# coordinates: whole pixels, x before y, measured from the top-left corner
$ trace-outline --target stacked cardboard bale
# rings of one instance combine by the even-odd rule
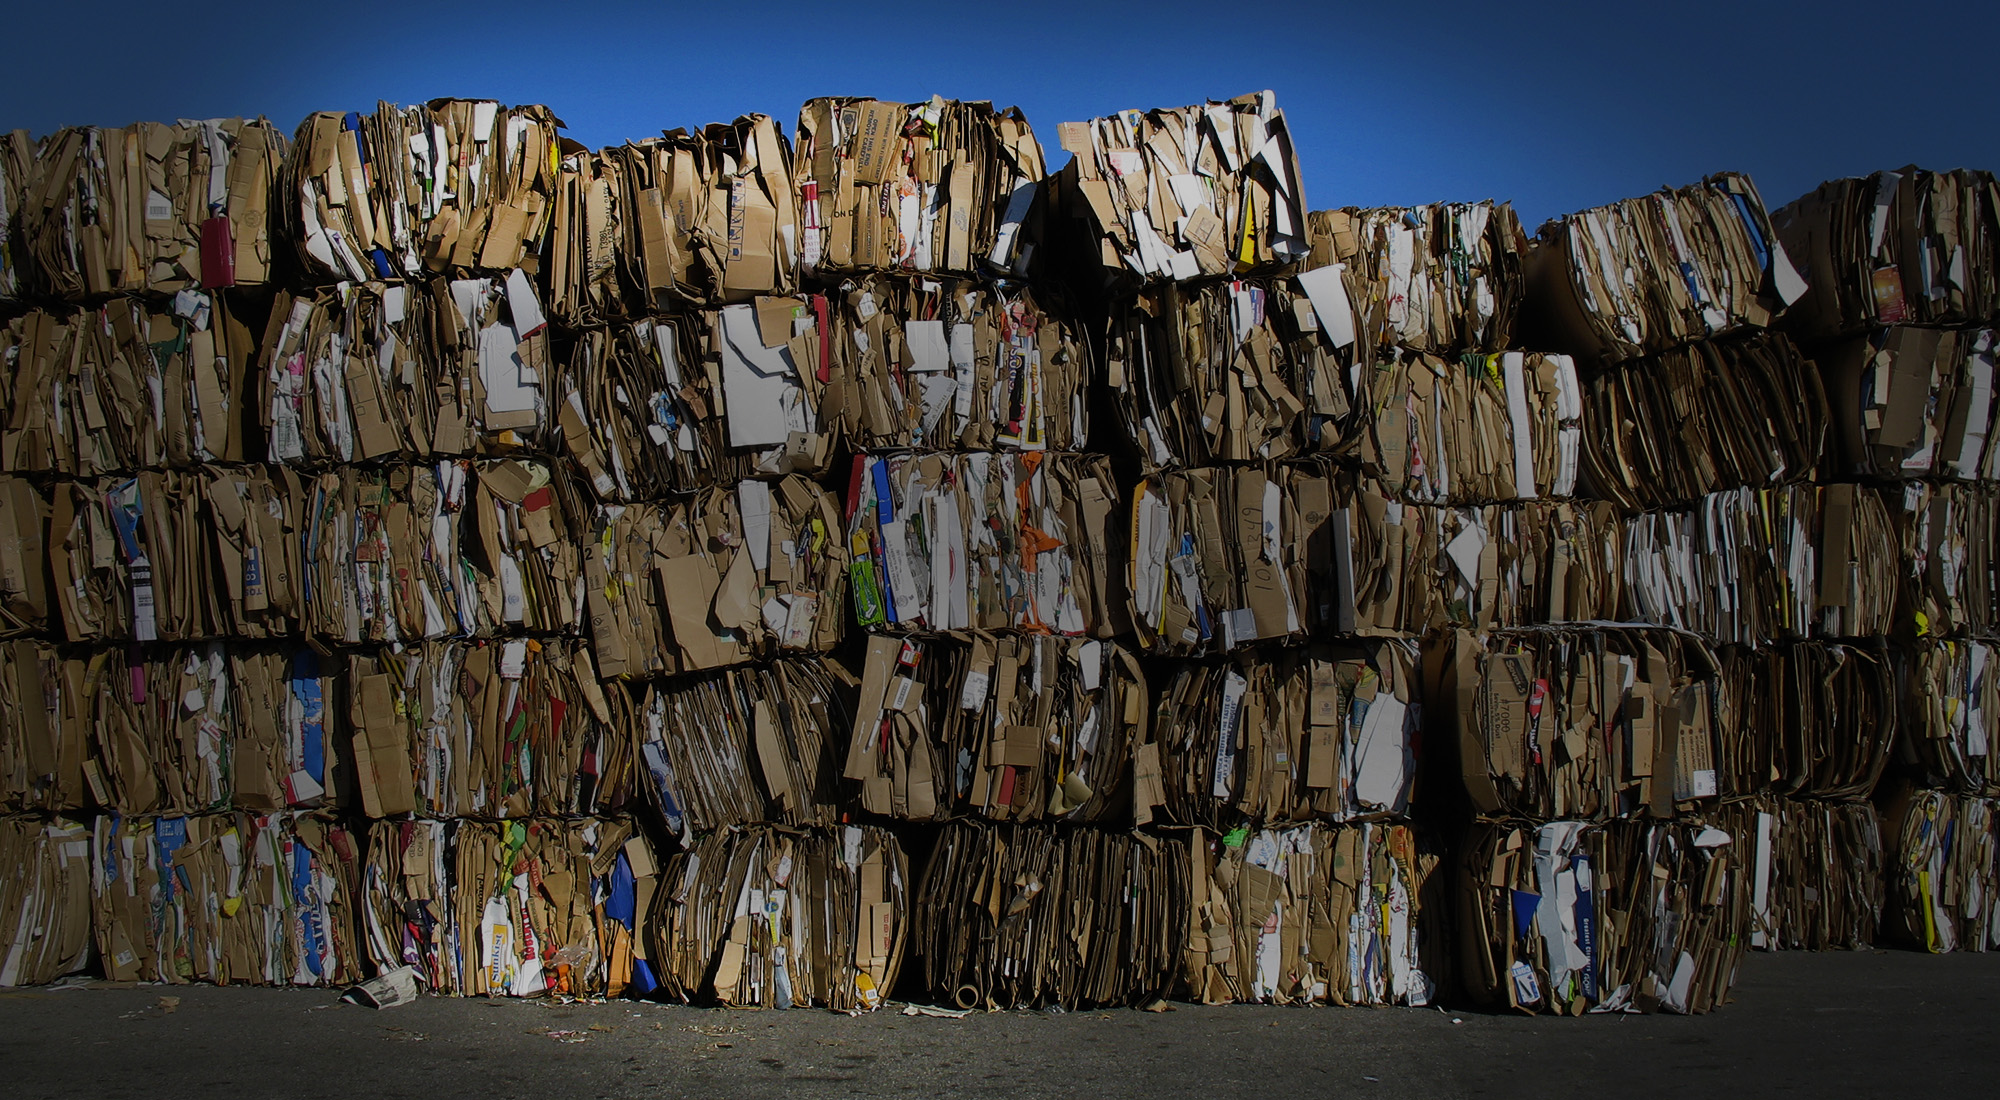
[[[1358,617],[1349,561],[1357,496],[1366,490],[1351,457],[1375,413],[1351,335],[1357,321],[1343,299],[1333,315],[1321,282],[1302,274],[1314,247],[1303,184],[1282,111],[1265,92],[1222,103],[1121,114],[1062,127],[1063,146],[1076,155],[1051,186],[1052,205],[1072,230],[1065,257],[1078,295],[1096,303],[1103,388],[1116,416],[1092,443],[1139,472],[1121,532],[1122,622],[1153,672],[1151,718],[1132,745],[1131,815],[1171,845],[1166,881],[1185,899],[1177,919],[1186,946],[1171,990],[1208,1002],[1425,1004],[1434,995],[1434,916],[1423,915],[1438,854],[1412,830],[1422,707],[1414,634],[1395,621],[1375,630]]]
[[[654,828],[678,841],[646,899],[653,925],[645,947],[667,995],[773,1007],[816,1004],[847,1010],[877,1006],[901,967],[909,873],[896,836],[877,828],[844,824],[855,800],[839,769],[852,690],[851,674],[827,658],[843,639],[850,554],[838,498],[822,482],[842,433],[848,362],[833,298],[803,280],[794,149],[776,121],[761,115],[564,158],[549,277],[555,312],[570,333],[557,416],[564,455],[598,502],[585,560],[591,638],[603,676],[623,683],[631,701],[621,726],[633,745]]]
[[[262,119],[64,129],[30,145],[20,134],[8,138],[8,252],[0,299],[5,301],[5,424],[0,453],[7,503],[7,765],[1,796],[19,854],[7,901],[12,964],[1,982],[48,979],[98,957],[102,974],[119,978],[320,984],[360,975],[341,923],[352,854],[340,823],[318,816],[325,770],[293,788],[288,779],[324,762],[317,723],[294,694],[317,693],[311,672],[294,670],[296,621],[287,608],[246,592],[243,542],[274,530],[246,519],[268,496],[255,417],[256,329],[278,269],[268,215],[287,140]]]
[[[1747,178],[1730,175],[1565,217],[1546,225],[1527,257],[1523,339],[1575,356],[1581,385],[1578,490],[1605,503],[1588,511],[1592,543],[1583,557],[1559,561],[1573,595],[1529,605],[1550,627],[1459,638],[1438,656],[1443,682],[1459,691],[1461,768],[1481,816],[1529,818],[1478,824],[1460,856],[1468,987],[1514,1007],[1563,1012],[1641,1008],[1701,1011],[1724,1004],[1742,945],[1826,947],[1867,942],[1880,906],[1879,875],[1864,871],[1819,891],[1796,885],[1816,867],[1824,885],[1834,865],[1880,866],[1871,797],[1895,733],[1897,657],[1885,641],[1897,610],[1897,528],[1892,503],[1866,487],[1818,482],[1828,415],[1816,368],[1770,322],[1805,290]],[[1562,618],[1615,621],[1562,628]]]
[[[797,129],[802,252],[809,278],[829,289],[842,357],[842,427],[853,454],[841,477],[850,607],[865,639],[851,728],[841,732],[842,770],[862,812],[901,822],[945,822],[918,832],[933,849],[910,896],[911,946],[923,960],[916,982],[936,996],[979,1005],[1118,1003],[1133,999],[1111,956],[1090,957],[1095,946],[1113,946],[1135,921],[1121,906],[1133,839],[1078,826],[1120,823],[1114,794],[1126,775],[1133,732],[1144,720],[1145,678],[1118,633],[1109,547],[1119,493],[1106,458],[1087,455],[1088,336],[1054,288],[1025,281],[1043,208],[1044,149],[1021,113],[968,102],[887,103],[868,99],[815,99],[801,107]],[[1070,976],[1090,962],[1107,969],[1089,986]],[[1004,907],[986,895],[1009,891]]]
[[[1894,512],[1900,535],[1894,578],[1902,597],[1891,633],[1900,642],[1902,727],[1895,763],[1881,790],[1883,867],[1888,899],[1885,933],[1928,950],[1984,950],[1996,944],[1992,884],[1999,873],[1991,825],[1986,669],[1993,632],[1987,569],[1995,466],[1991,446],[1995,329],[2000,313],[1993,254],[2000,237],[2000,204],[1989,172],[1904,169],[1827,182],[1774,215],[1778,232],[1803,265],[1810,290],[1783,322],[1819,362],[1831,411],[1828,471],[1834,478],[1876,488]]]

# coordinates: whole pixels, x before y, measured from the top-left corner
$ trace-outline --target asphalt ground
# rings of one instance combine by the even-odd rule
[[[260,1097],[500,1098],[973,1097],[1461,1097],[2000,1096],[2000,956],[1869,951],[1751,956],[1744,961],[1731,1005],[1707,1017],[1623,1016],[1551,1019],[1437,1010],[1176,1006],[1173,1011],[996,1012],[955,1019],[905,1015],[901,1003],[859,1018],[814,1011],[764,1012],[633,1003],[573,1004],[433,998],[382,1011],[339,1003],[335,991],[141,985],[27,989],[0,993],[0,1097],[166,1100]]]

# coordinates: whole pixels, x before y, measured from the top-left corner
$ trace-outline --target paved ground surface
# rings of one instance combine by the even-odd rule
[[[228,1100],[233,1097],[535,1098],[914,1096],[1268,1097],[1643,1096],[2000,1096],[2000,955],[1932,957],[1900,952],[1754,956],[1745,962],[1733,1005],[1711,1016],[1552,1020],[1419,1010],[1374,1010],[1181,1007],[1174,1012],[998,1013],[953,1020],[880,1013],[856,1019],[820,1012],[767,1013],[628,1004],[570,1006],[430,999],[384,1012],[339,1004],[331,992],[146,986],[0,992],[0,1098],[60,1097]]]

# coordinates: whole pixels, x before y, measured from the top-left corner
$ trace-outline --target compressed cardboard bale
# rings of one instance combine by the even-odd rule
[[[560,120],[543,106],[508,107],[490,100],[437,99],[407,108],[379,102],[374,112],[315,112],[301,122],[283,168],[274,230],[296,257],[298,276],[308,286],[329,286],[339,282],[420,281],[440,274],[501,273],[542,263],[556,190]]]
[[[13,304],[22,298],[26,287],[27,274],[23,269],[26,253],[10,229],[21,207],[26,188],[36,170],[36,143],[26,129],[16,129],[0,135],[0,222],[10,226],[6,241],[0,243],[0,303]]]
[[[922,964],[921,985],[930,996],[963,1009],[1149,1006],[1174,993],[1180,977],[1189,921],[1190,842],[1186,838],[1050,825],[1005,825],[963,820],[947,824],[936,840],[911,909],[912,947]]]
[[[1867,331],[1814,346],[1829,409],[1829,469],[1855,478],[1936,479],[1990,482],[2000,478],[2000,455],[1993,446],[1995,332],[1992,328],[1938,329],[1900,325]]]
[[[1748,175],[1725,171],[1683,188],[1671,188],[1553,219],[1542,227],[1524,265],[1527,283],[1518,338],[1531,346],[1567,353],[1593,363],[1614,363],[1745,328],[1762,328],[1805,293],[1806,285],[1773,230],[1763,203]]]
[[[1874,943],[1884,907],[1885,863],[1881,826],[1875,807],[1869,802],[1821,802],[1766,795],[1724,807],[1717,824],[1731,832],[1738,851],[1751,855],[1752,919],[1749,946],[1769,950],[1862,949]]]
[[[2000,626],[2000,589],[1992,581],[1992,554],[2000,528],[2000,493],[1990,486],[1946,482],[1908,484],[1903,488],[1898,526],[1902,536],[1901,563],[1910,586],[1911,617],[1917,634],[1935,637],[1965,636],[1988,637]]]
[[[587,647],[579,639],[516,639],[431,641],[347,655],[341,744],[353,755],[361,812],[373,818],[411,812],[454,818],[515,818],[536,815],[612,815],[626,811],[639,795],[631,704],[619,684],[600,685]]]
[[[1882,805],[1887,895],[1884,923],[1888,937],[1927,952],[1984,951],[2000,947],[2000,909],[1994,902],[2000,894],[2000,837],[1996,837],[1995,801],[1984,797],[1955,794],[1902,783],[1892,787]]]
[[[1301,640],[1309,634],[1338,625],[1338,525],[1330,522],[1335,485],[1332,469],[1318,465],[1203,467],[1143,479],[1132,491],[1130,561],[1126,572],[1131,618],[1144,648],[1166,656],[1224,653],[1260,640]]]
[[[1728,339],[1702,340],[1584,376],[1580,484],[1591,495],[1616,502],[1629,511],[1685,505],[1707,493],[1741,487],[1767,488],[1811,479],[1826,447],[1828,409],[1817,373],[1785,335],[1753,332]]]
[[[827,278],[866,271],[900,271],[933,274],[1024,273],[1032,257],[1031,221],[1045,172],[1042,148],[1018,107],[997,110],[989,103],[934,98],[906,105],[850,96],[810,99],[800,109],[797,132],[797,211],[802,272]]]
[[[170,295],[189,290],[263,285],[271,278],[273,253],[267,214],[287,145],[282,134],[261,118],[135,124],[121,128],[72,126],[42,138],[18,202],[21,265],[27,285],[40,294],[78,302],[114,293]]]
[[[1914,758],[1926,786],[1992,798],[2000,794],[2000,700],[1996,700],[1995,645],[1981,639],[1937,639],[1922,641],[1911,650],[1902,718],[1908,757]]]
[[[1424,708],[1418,646],[1412,639],[1375,639],[1304,647],[1260,647],[1219,659],[1184,664],[1159,693],[1149,741],[1135,749],[1134,799],[1141,822],[1154,813],[1171,823],[1221,829],[1241,816],[1270,826],[1309,821],[1399,820],[1410,815],[1418,777],[1418,752]]]
[[[1751,928],[1747,854],[1737,850],[1728,831],[1698,822],[1530,822],[1512,820],[1476,822],[1458,852],[1461,973],[1466,994],[1479,1003],[1529,1013],[1570,1015],[1614,1011],[1704,1013],[1725,1005]]]
[[[111,816],[97,818],[91,849],[96,946],[107,978],[117,981],[317,986],[344,985],[360,979],[362,945],[355,920],[362,872],[357,838],[333,818],[301,813],[266,815],[233,813],[140,818]]]
[[[300,487],[296,477],[264,466],[201,468],[53,483],[45,546],[62,633],[71,642],[182,641],[219,637],[274,638],[297,634],[304,607],[300,567]]]
[[[774,479],[795,473],[812,477],[825,470],[841,429],[834,400],[844,387],[824,295],[760,296],[753,303],[651,316],[581,333],[559,371],[552,391],[561,451],[602,501],[655,501],[683,491],[728,487],[747,477]]]
[[[551,333],[542,314],[531,272],[520,269],[410,284],[369,283],[294,295],[280,292],[273,303],[258,362],[263,371],[261,423],[269,438],[268,459],[298,467],[503,455],[540,443],[552,417],[546,377],[551,370]]]
[[[1030,288],[962,279],[877,275],[847,282],[833,301],[840,412],[843,435],[867,449],[1042,451],[1080,451],[1088,430],[1086,384],[1092,374],[1087,339],[1064,312],[1044,305]]]
[[[600,673],[606,677],[636,678],[717,669],[775,655],[830,652],[840,638],[845,618],[847,554],[832,493],[795,473],[773,483],[754,479],[662,503],[600,507],[584,552],[584,604]]]
[[[1120,498],[1108,458],[1097,455],[974,452],[967,454],[857,455],[848,484],[846,532],[853,553],[848,575],[857,624],[874,632],[933,633],[965,630],[1047,632],[1070,636],[1108,637],[1120,630],[1123,618],[1113,590],[1113,510]]]
[[[535,816],[500,822],[424,818],[373,823],[369,830],[369,851],[359,903],[369,965],[377,975],[408,965],[415,968],[423,988],[449,996],[560,996],[593,998],[647,994],[656,986],[645,952],[649,901],[657,884],[657,861],[650,843],[628,817],[555,818]]]
[[[1377,349],[1402,349],[1440,354],[1468,351],[1501,352],[1514,346],[1513,331],[1524,289],[1522,266],[1529,242],[1510,203],[1487,201],[1466,203],[1438,203],[1415,207],[1347,208],[1311,212],[1308,218],[1311,251],[1308,266],[1316,271],[1338,264],[1340,269],[1319,279],[1340,279],[1339,298],[1344,298],[1353,316],[1344,329],[1355,337],[1358,361],[1371,361]]]
[[[1458,767],[1473,808],[1481,814],[1538,819],[1670,818],[1703,811],[1725,794],[1748,794],[1761,786],[1769,774],[1755,770],[1757,744],[1746,745],[1737,717],[1749,704],[1730,690],[1738,684],[1714,650],[1692,636],[1658,629],[1578,627],[1497,632],[1483,638],[1462,630],[1426,641],[1424,698],[1444,721],[1437,731],[1457,746]]]
[[[1421,1006],[1430,1003],[1436,987],[1427,969],[1443,954],[1442,925],[1423,910],[1441,856],[1420,846],[1416,832],[1402,824],[1302,825],[1284,829],[1239,829],[1217,838],[1197,829],[1190,848],[1192,893],[1184,976],[1186,995],[1206,1003],[1393,1005]]]
[[[840,754],[852,706],[851,686],[840,667],[816,654],[781,658],[742,667],[631,686],[631,719],[648,805],[666,831],[687,843],[714,830],[767,822],[796,827],[836,824],[854,806],[853,794],[840,775]]]
[[[564,466],[533,458],[484,462],[443,460],[431,465],[333,468],[304,480],[299,511],[306,599],[301,617],[305,632],[333,643],[350,645],[451,637],[573,632],[583,628],[579,609],[585,550],[580,544],[588,514]]]
[[[184,290],[168,302],[120,297],[92,311],[33,311],[0,324],[0,392],[6,411],[0,430],[0,467],[17,472],[91,476],[115,472],[240,462],[262,456],[262,442],[246,414],[251,405],[255,337],[243,322],[247,304],[219,291]]]
[[[1378,362],[1372,375],[1371,407],[1383,410],[1369,422],[1359,452],[1365,467],[1405,502],[1471,504],[1577,496],[1578,492],[1581,392],[1572,360],[1567,356],[1506,352],[1445,359],[1417,352]]]
[[[800,832],[765,826],[716,831],[664,862],[649,921],[649,955],[666,996],[685,1002],[706,998],[727,1006],[778,1008],[821,1007],[849,1013],[877,1008],[894,987],[903,962],[913,918],[907,860],[893,833],[872,826],[846,825]]]
[[[48,494],[24,478],[0,474],[0,637],[48,633],[52,623],[49,561],[46,542],[51,511]],[[60,626],[59,614],[53,624]]]
[[[84,971],[91,961],[90,830],[86,822],[60,817],[0,815],[0,988],[42,984]]]
[[[791,145],[773,119],[753,113],[694,131],[681,130],[594,151],[566,146],[559,165],[546,268],[553,313],[573,326],[640,317],[675,306],[743,301],[754,295],[786,295],[796,290],[802,244]]]
[[[1146,734],[1147,676],[1133,653],[1116,643],[1091,639],[976,632],[970,637],[869,638],[850,735],[843,730],[845,778],[859,782],[859,804],[870,812],[916,821],[972,814],[996,820],[1128,823],[1136,810],[1126,785],[1134,767],[1133,745]]]
[[[1116,400],[1117,429],[1148,471],[1226,462],[1271,460],[1352,449],[1373,416],[1367,362],[1336,345],[1330,327],[1297,279],[1271,275],[1195,284],[1172,283],[1112,299],[1103,339],[1104,377]]]
[[[1824,486],[1798,485],[1766,490],[1740,489],[1709,494],[1689,509],[1644,513],[1628,520],[1622,541],[1622,561],[1606,563],[1626,572],[1624,609],[1618,618],[1690,630],[1721,642],[1756,645],[1814,637],[1863,639],[1891,634],[1904,590],[1898,525],[1887,496],[1870,487],[1839,484]]]
[[[1270,272],[1305,259],[1309,252],[1307,206],[1301,175],[1285,117],[1270,91],[1181,108],[1126,112],[1059,127],[1061,147],[1076,155],[1051,183],[1064,215],[1076,221],[1088,243],[1076,259],[1098,264],[1101,282],[1111,287]]]
[[[1785,324],[1805,338],[1849,335],[1888,325],[1952,326],[2000,322],[2000,284],[1996,284],[1996,249],[2000,249],[2000,203],[1991,172],[1973,170],[1932,171],[1913,166],[1829,181],[1770,215],[1772,226],[1798,264],[1810,289],[1785,317]]]

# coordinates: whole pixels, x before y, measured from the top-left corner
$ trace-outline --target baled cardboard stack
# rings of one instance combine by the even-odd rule
[[[1824,184],[1772,216],[1779,233],[1802,262],[1811,288],[1784,322],[1821,364],[1831,412],[1830,471],[1879,492],[1900,528],[1895,581],[1903,593],[1894,628],[1898,678],[1880,689],[1897,695],[1902,733],[1879,795],[1886,904],[1884,935],[1931,951],[1984,950],[1994,945],[1992,891],[2000,863],[1996,861],[1987,770],[1985,653],[1992,634],[1990,586],[1985,574],[1993,475],[1987,442],[1992,421],[1993,328],[2000,317],[1994,286],[1993,244],[2000,236],[2000,207],[1989,172],[1936,172],[1907,167]]]
[[[1152,722],[1133,747],[1133,818],[1174,842],[1175,890],[1186,890],[1186,948],[1178,981],[1183,995],[1209,1001],[1426,1004],[1432,996],[1436,913],[1421,915],[1436,858],[1412,831],[1422,705],[1416,647],[1396,620],[1373,632],[1358,611],[1375,593],[1355,585],[1359,507],[1354,454],[1377,413],[1352,351],[1355,315],[1300,268],[1312,249],[1304,192],[1281,112],[1267,93],[1182,109],[1127,113],[1061,129],[1065,146],[1078,155],[1051,189],[1092,246],[1071,243],[1081,293],[1101,296],[1103,380],[1119,414],[1101,448],[1118,452],[1143,475],[1130,492],[1123,577],[1130,629],[1156,672]]]
[[[875,1008],[894,985],[903,959],[911,916],[908,864],[894,835],[879,827],[848,825],[797,832],[770,825],[717,831],[669,859],[655,894],[656,940],[651,949],[667,995],[685,1000],[708,995],[727,1005],[783,1008],[817,1004],[843,1013]]]
[[[841,770],[863,812],[906,822],[945,821],[909,900],[910,942],[920,953],[971,940],[987,946],[950,959],[926,955],[920,982],[940,1000],[976,987],[978,1006],[1123,1002],[1123,986],[1076,989],[1069,971],[1092,917],[1079,906],[1112,885],[1075,867],[1064,881],[1048,860],[1133,843],[1081,823],[1129,824],[1112,795],[1128,777],[1130,740],[1144,721],[1145,674],[1114,637],[1121,618],[1110,550],[1119,492],[1107,459],[1086,454],[1091,351],[1057,284],[1028,282],[1045,208],[1043,147],[1019,110],[935,99],[918,105],[824,98],[804,104],[797,125],[804,267],[832,289],[843,385],[842,426],[854,454],[842,482],[853,618],[867,636]],[[1025,877],[1006,908],[986,902],[1010,845]],[[1101,935],[1116,934],[1117,914],[1104,909]]]
[[[850,555],[839,498],[820,482],[842,431],[850,357],[829,294],[803,284],[793,148],[770,117],[745,115],[734,123],[564,158],[549,272],[553,306],[569,350],[556,377],[554,443],[595,504],[578,592],[606,693],[619,693],[614,730],[627,739],[650,826],[679,846],[642,889],[640,951],[666,996],[778,1007],[814,1004],[850,1010],[877,1006],[901,963],[909,871],[896,837],[878,829],[840,825],[855,801],[839,772],[853,677],[825,656],[838,648],[846,621]]]
[[[1761,646],[1811,634],[1820,617],[1809,574],[1819,500],[1777,488],[1810,476],[1820,455],[1825,416],[1815,378],[1788,342],[1758,332],[1802,290],[1748,178],[1728,173],[1694,185],[1559,218],[1545,227],[1525,256],[1521,339],[1573,362],[1578,427],[1575,491],[1609,503],[1572,512],[1597,539],[1554,547],[1557,568],[1517,618],[1481,617],[1430,655],[1437,689],[1461,700],[1452,725],[1475,821],[1458,856],[1463,978],[1473,997],[1528,1012],[1703,1011],[1726,1004],[1751,903],[1743,846],[1711,822],[1724,803],[1760,792],[1773,776],[1759,770],[1761,724],[1742,739],[1746,661],[1756,668]],[[1495,555],[1471,530],[1460,556]],[[1874,549],[1887,556],[1887,523],[1877,523]]]
[[[644,926],[639,902],[654,889],[652,851],[629,817],[526,817],[498,820],[465,817],[375,821],[371,826],[361,895],[367,900],[358,921],[377,970],[405,964],[416,967],[424,986],[439,993],[472,996],[554,994],[587,997],[646,991],[653,985],[634,935]]]
[[[299,683],[282,637],[295,631],[290,615],[245,595],[239,549],[262,529],[247,520],[245,502],[256,497],[263,443],[253,416],[262,297],[279,274],[268,214],[287,141],[262,119],[65,129],[31,146],[21,134],[8,140],[4,428],[0,432],[9,532],[5,554],[9,709],[4,800],[21,852],[4,910],[19,923],[7,981],[46,980],[93,962],[106,977],[322,984],[361,976],[360,959],[321,931],[311,967],[296,964],[308,915],[305,895],[280,886],[279,859],[310,837],[332,906],[344,855],[323,841],[342,827],[313,816],[332,769],[313,714],[285,703]],[[77,930],[94,945],[74,951]]]
[[[265,122],[190,122],[0,138],[0,849],[0,985],[88,968],[119,979],[339,985],[409,965],[432,991],[872,1009],[899,990],[970,1008],[1214,1002],[1417,1004],[1459,995],[1527,1012],[1705,1011],[1725,1003],[1742,950],[1853,947],[1885,934],[1934,950],[1996,946],[1991,583],[1995,191],[1985,173],[1903,171],[1830,184],[1773,217],[1737,173],[1557,219],[1531,244],[1504,202],[1309,211],[1283,111],[1268,94],[1061,125],[1057,171],[1021,112],[968,101],[810,100],[791,135],[762,114],[593,151],[567,140],[550,110],[463,99],[308,117],[290,144]]]

